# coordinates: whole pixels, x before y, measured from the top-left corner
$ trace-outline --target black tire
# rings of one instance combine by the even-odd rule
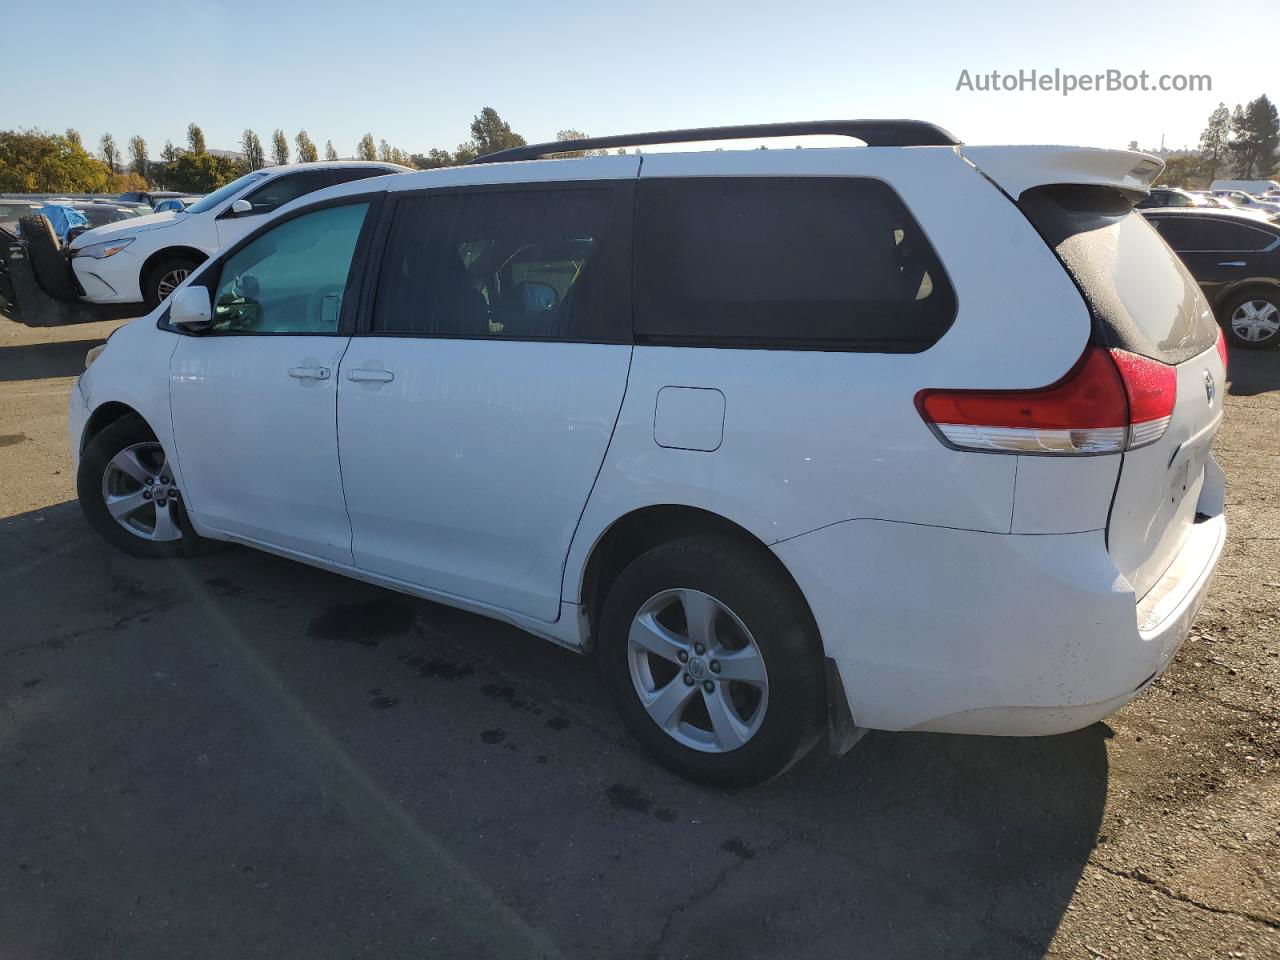
[[[42,214],[20,219],[22,238],[26,248],[27,256],[37,283],[45,293],[56,299],[73,302],[79,300],[79,292],[67,258],[49,220]]]
[[[1280,314],[1280,288],[1265,288],[1255,288],[1234,294],[1222,301],[1218,312],[1218,316],[1226,338],[1232,346],[1252,350],[1270,349],[1280,346],[1280,329],[1261,340],[1249,340],[1242,337],[1233,329],[1231,321],[1236,311],[1246,304],[1252,301],[1269,304]]]
[[[758,784],[779,775],[811,749],[821,734],[825,706],[821,647],[808,609],[797,589],[759,546],[722,535],[698,535],[654,547],[627,566],[610,588],[602,610],[598,648],[600,666],[623,720],[642,745],[664,766],[686,779],[710,786],[734,788]],[[650,600],[665,591],[682,588],[706,593],[733,612],[751,634],[767,669],[767,707],[756,731],[742,746],[722,752],[705,752],[677,741],[648,714],[632,680],[628,638],[633,619]]]
[[[175,271],[185,271],[189,273],[197,267],[200,261],[188,255],[177,254],[163,257],[146,270],[142,284],[142,291],[145,302],[152,309],[159,305],[167,294],[162,296],[160,290],[162,282],[166,282]]]
[[[153,559],[189,556],[206,551],[214,543],[197,535],[188,520],[179,495],[172,504],[166,504],[181,535],[180,539],[160,541],[146,539],[129,531],[113,517],[108,509],[104,492],[104,477],[109,463],[121,452],[138,444],[155,443],[156,438],[145,422],[137,415],[129,415],[113,422],[96,435],[87,445],[81,457],[77,477],[77,491],[80,504],[86,518],[95,531],[116,548],[137,557]]]

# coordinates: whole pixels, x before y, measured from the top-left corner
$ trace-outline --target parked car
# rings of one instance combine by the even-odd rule
[[[1144,213],[1166,241],[1178,254],[1210,301],[1232,344],[1248,348],[1268,348],[1280,345],[1280,227],[1231,212],[1211,210],[1151,210]]]
[[[1203,205],[1203,201],[1193,194],[1175,187],[1153,187],[1147,195],[1134,205],[1139,208],[1172,207],[1190,207]]]
[[[71,266],[86,300],[98,304],[144,302],[154,308],[207,256],[251,232],[267,215],[295,198],[331,185],[393,173],[410,172],[404,167],[389,163],[342,161],[285,165],[254,171],[202,198],[180,214],[170,211],[143,217],[132,223],[85,232],[70,247]]]
[[[181,197],[173,197],[162,200],[156,204],[154,211],[158,213],[169,212],[184,212],[201,198],[198,196],[185,196]]]
[[[1280,204],[1262,200],[1241,191],[1233,190],[1229,191],[1214,191],[1215,196],[1229,200],[1233,206],[1266,214],[1268,216],[1273,216],[1280,212]]]
[[[594,651],[626,724],[664,765],[702,783],[743,786],[778,774],[822,737],[839,753],[866,728],[1009,735],[1051,734],[1090,725],[1138,695],[1168,667],[1202,602],[1225,537],[1222,475],[1209,450],[1221,420],[1226,350],[1205,298],[1177,258],[1131,205],[1162,165],[1144,154],[1065,147],[963,147],[941,128],[908,120],[730,127],[534,145],[492,155],[476,165],[340,185],[291,202],[201,264],[164,307],[119,329],[70,392],[70,437],[80,501],[94,529],[137,557],[177,557],[226,539],[506,621],[579,652]],[[528,161],[567,150],[821,133],[857,137],[866,147],[646,153]]]
[[[121,202],[138,203],[144,204],[154,209],[158,209],[160,203],[166,199],[179,198],[187,195],[176,191],[160,191],[132,191],[123,193],[115,199]]]
[[[1274,180],[1264,179],[1247,180],[1217,179],[1211,182],[1210,189],[1215,193],[1227,191],[1239,191],[1251,195],[1260,195],[1267,192],[1280,193],[1280,183]]]

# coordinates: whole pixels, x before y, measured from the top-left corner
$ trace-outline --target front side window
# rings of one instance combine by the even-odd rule
[[[226,334],[325,334],[337,332],[351,264],[368,208],[367,202],[326,208],[288,219],[249,242],[223,263],[213,298],[214,322],[210,332]]]
[[[264,171],[254,171],[206,195],[191,206],[188,211],[194,214],[202,213],[215,208],[255,182],[267,176]]]
[[[608,339],[601,331],[620,315],[613,298],[617,284],[609,280],[605,266],[606,233],[616,190],[610,186],[584,188],[489,190],[477,192],[430,193],[401,200],[396,209],[383,259],[372,319],[372,332],[457,337]]]
[[[252,204],[254,215],[268,213],[298,198],[328,185],[327,170],[310,170],[278,176],[268,181],[244,197]]]
[[[637,336],[651,341],[732,346],[785,346],[912,353],[929,348],[948,329],[956,313],[956,301],[948,280],[924,233],[893,190],[882,181],[857,178],[730,178],[650,179],[639,184],[635,234],[635,327]]]

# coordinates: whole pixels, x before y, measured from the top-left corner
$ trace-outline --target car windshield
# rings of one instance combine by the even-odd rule
[[[186,210],[190,213],[196,214],[205,212],[216,207],[251,184],[265,177],[266,173],[262,171],[256,171],[245,175],[215,191],[207,195]]]
[[[38,210],[39,204],[26,201],[0,201],[0,228],[12,235],[16,235],[18,222],[20,218],[31,215]]]
[[[135,209],[123,207],[88,204],[76,207],[88,220],[91,227],[96,227],[126,219],[138,217],[140,213]]]

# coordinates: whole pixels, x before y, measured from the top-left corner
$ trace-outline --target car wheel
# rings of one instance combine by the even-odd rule
[[[1233,345],[1250,349],[1272,348],[1280,344],[1280,291],[1253,290],[1231,297],[1224,303],[1221,313],[1226,336]]]
[[[198,266],[198,262],[190,257],[175,256],[162,259],[149,270],[143,287],[143,293],[146,303],[153,309],[170,296],[176,287]]]
[[[193,531],[183,508],[181,493],[162,446],[141,418],[131,415],[111,423],[91,440],[83,452],[77,476],[77,492],[82,509],[90,525],[112,545],[134,556],[149,558],[169,557],[192,554],[208,543]]]
[[[682,539],[653,548],[626,567],[609,590],[600,620],[599,660],[622,717],[634,735],[659,762],[689,780],[713,786],[739,787],[757,784],[778,775],[806,753],[820,736],[823,705],[822,660],[816,630],[801,595],[762,548],[726,537],[709,535]]]

